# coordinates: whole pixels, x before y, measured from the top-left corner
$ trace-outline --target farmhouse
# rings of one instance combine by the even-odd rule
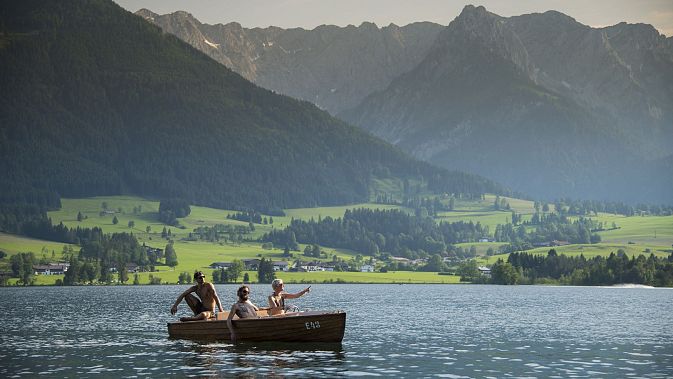
[[[402,257],[391,256],[390,259],[392,261],[398,262],[406,264],[409,264],[411,261],[409,259]]]
[[[159,248],[155,248],[148,246],[143,245],[143,246],[148,254],[154,254],[158,256],[163,256],[163,249]]]
[[[281,271],[285,272],[289,270],[290,266],[288,262],[284,261],[281,261],[277,262],[273,262],[273,270],[276,271]]]
[[[374,267],[373,265],[365,264],[361,266],[361,272],[374,272]]]
[[[69,263],[52,263],[45,265],[34,265],[33,268],[35,275],[63,275],[67,271],[69,267]]]
[[[318,271],[325,271],[325,268],[321,262],[315,261],[311,261],[313,262],[299,262],[297,269],[299,271],[313,272]]]
[[[233,264],[230,262],[214,262],[208,267],[210,267],[214,269],[228,269]]]
[[[260,263],[260,259],[243,259],[242,261],[244,265],[246,270],[255,271],[258,269]]]
[[[335,271],[336,265],[335,263],[325,263],[323,266],[325,271],[331,272]]]
[[[491,269],[487,267],[483,266],[479,266],[478,269],[482,275],[489,276],[490,278],[491,274]]]

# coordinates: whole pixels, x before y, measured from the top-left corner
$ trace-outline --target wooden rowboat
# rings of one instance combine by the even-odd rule
[[[236,331],[238,341],[270,341],[293,342],[341,342],[344,336],[345,328],[346,313],[342,311],[309,311],[307,312],[298,312],[275,316],[266,316],[266,312],[257,312],[262,317],[253,319],[232,319],[233,325]],[[230,332],[227,325],[228,312],[221,312],[216,317],[209,320],[186,322],[171,322],[167,324],[170,337],[177,338],[230,340]]]

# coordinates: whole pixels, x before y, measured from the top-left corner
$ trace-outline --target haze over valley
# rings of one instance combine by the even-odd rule
[[[643,202],[668,202],[672,199],[673,158],[669,147],[673,141],[673,42],[649,25],[621,23],[597,29],[579,23],[570,16],[554,11],[503,18],[483,8],[469,5],[447,26],[422,21],[404,26],[391,25],[380,28],[370,23],[347,27],[321,26],[311,30],[270,27],[247,29],[236,23],[205,25],[185,11],[159,15],[145,9],[136,12],[262,87],[312,102],[336,116],[381,137],[417,157],[442,167],[480,174],[525,194],[550,199],[565,197]]]

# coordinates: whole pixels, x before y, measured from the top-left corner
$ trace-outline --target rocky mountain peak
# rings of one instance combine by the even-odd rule
[[[574,25],[581,24],[574,18],[561,12],[553,10],[550,10],[543,13],[541,19],[547,22],[554,21],[557,23],[564,23],[570,25]]]
[[[175,12],[174,11],[173,15],[178,18],[189,19],[195,19],[193,15],[190,13],[185,11],[179,10]]]
[[[160,16],[159,15],[145,8],[143,8],[135,12],[135,14],[144,18],[147,19],[151,20],[158,16]]]
[[[378,31],[379,29],[377,25],[375,23],[366,21],[364,22],[362,22],[358,28],[362,30],[369,31]]]
[[[443,26],[431,23],[416,23],[400,27],[394,24],[380,28],[372,22],[362,22],[359,26],[351,25],[340,27],[332,25],[321,25],[309,31],[301,28],[283,29],[276,27],[246,29],[237,23],[210,25],[201,23],[186,12],[176,12],[171,14],[156,16],[149,20],[209,55],[214,59],[261,86],[278,92],[309,101],[335,114],[356,105],[366,96],[375,91],[384,89],[396,76],[411,69],[421,61]]]
[[[482,6],[475,7],[472,5],[466,5],[461,12],[450,24],[455,24],[454,27],[460,27],[467,31],[478,31],[486,25],[491,25],[499,20],[502,20],[502,17],[489,12]]]
[[[483,6],[466,5],[458,17],[451,22],[440,34],[437,41],[438,44],[447,44],[464,51],[467,46],[480,47],[491,51],[514,64],[523,72],[535,81],[535,71],[530,62],[526,49],[517,35],[507,23],[507,19],[487,11]]]
[[[630,24],[623,22],[609,27],[602,28],[610,39],[618,39],[624,42],[640,48],[652,48],[660,44],[665,40],[665,36],[661,35],[652,25],[639,23],[637,24]]]

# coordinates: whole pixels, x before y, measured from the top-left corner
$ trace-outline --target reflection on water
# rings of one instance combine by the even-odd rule
[[[184,358],[183,367],[192,369],[200,375],[217,376],[223,373],[249,374],[262,374],[266,376],[271,376],[288,374],[293,372],[301,375],[314,376],[331,372],[335,374],[340,371],[345,357],[342,344],[260,343],[240,343],[236,345],[216,343],[193,342],[183,345]]]
[[[173,340],[168,338],[166,322],[176,320],[167,310],[183,288],[175,286],[40,288],[0,288],[0,310],[3,322],[0,331],[0,378],[65,377],[163,377],[167,376],[210,377],[328,377],[343,376],[420,377],[435,376],[452,378],[467,377],[673,377],[673,341],[670,330],[673,320],[673,290],[665,289],[557,287],[519,287],[435,285],[313,285],[311,294],[292,302],[304,309],[344,309],[348,312],[345,339],[341,344],[254,343],[231,344],[214,341]],[[235,286],[217,285],[224,304],[234,301]],[[254,303],[263,303],[269,286],[253,286]]]

